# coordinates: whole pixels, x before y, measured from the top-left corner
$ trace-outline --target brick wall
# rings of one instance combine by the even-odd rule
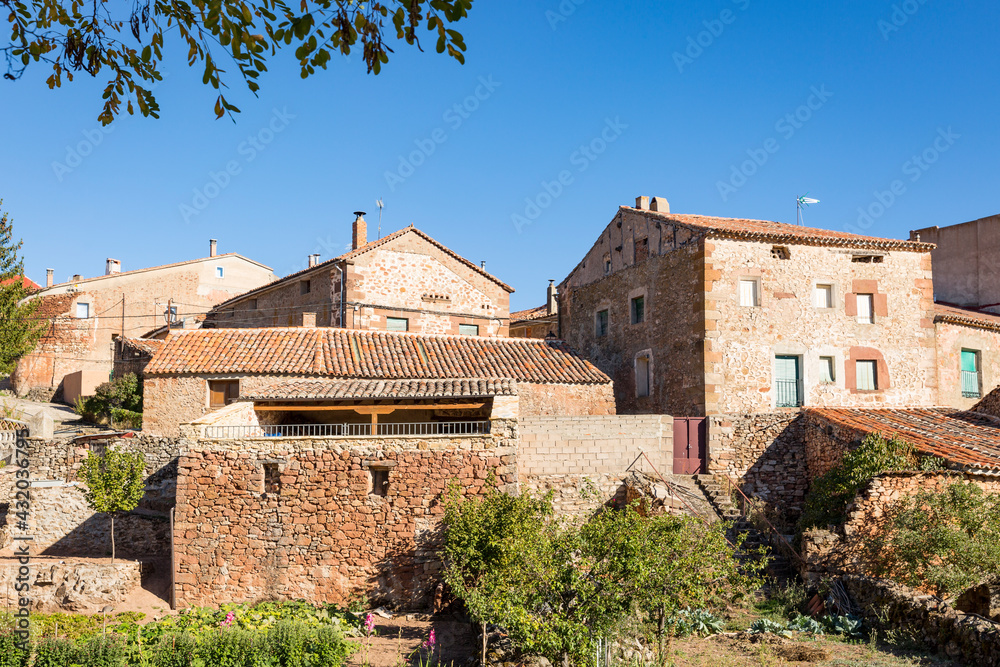
[[[790,522],[794,522],[802,511],[808,482],[803,420],[798,410],[767,414],[733,415],[710,416],[708,426],[708,471],[713,474],[723,475],[739,483],[747,495],[765,500],[785,515]]]
[[[359,595],[412,608],[421,606],[437,582],[440,565],[437,554],[440,543],[441,496],[453,480],[467,496],[483,493],[491,473],[505,489],[516,490],[516,422],[494,421],[494,434],[486,437],[401,439],[330,439],[226,441],[190,441],[181,457],[175,535],[177,567],[175,594],[180,608],[274,597],[343,603]],[[371,494],[371,461],[388,468],[389,485],[386,497]],[[264,493],[265,464],[278,466],[281,490]]]
[[[553,490],[555,506],[560,513],[573,514],[590,511],[614,496],[632,463],[637,470],[653,474],[653,466],[664,476],[672,473],[672,417],[656,415],[633,415],[629,416],[599,416],[561,417],[545,416],[523,417],[520,421],[520,447],[518,457],[518,471],[522,488],[543,494]],[[650,459],[636,461],[643,451]]]

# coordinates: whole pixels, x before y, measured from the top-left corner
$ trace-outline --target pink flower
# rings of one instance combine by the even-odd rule
[[[436,630],[432,629],[429,636],[428,641],[424,642],[423,647],[433,649],[436,643],[436,636],[435,631]]]
[[[231,611],[227,613],[227,614],[224,620],[219,624],[223,627],[231,627],[235,619],[235,613]]]
[[[365,633],[369,636],[373,633],[374,629],[375,621],[374,616],[370,613],[368,613],[365,618],[364,625]]]

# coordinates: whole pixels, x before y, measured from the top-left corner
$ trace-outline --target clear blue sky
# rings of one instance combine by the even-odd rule
[[[207,255],[208,238],[219,238],[220,252],[236,251],[273,267],[279,276],[300,268],[310,252],[329,258],[349,244],[352,211],[363,209],[376,221],[375,198],[385,199],[383,233],[412,223],[517,288],[511,304],[516,310],[543,303],[546,279],[566,277],[617,210],[641,194],[667,197],[674,212],[795,221],[794,197],[807,193],[823,202],[806,210],[807,225],[834,229],[858,229],[859,207],[878,213],[863,221],[867,234],[904,238],[910,229],[963,222],[1000,212],[996,196],[1000,57],[996,44],[1000,7],[987,1],[891,0],[815,3],[718,0],[691,2],[568,0],[476,0],[469,20],[460,26],[469,48],[465,66],[435,53],[430,39],[423,54],[400,44],[381,76],[367,76],[358,55],[302,82],[290,56],[274,62],[256,100],[232,77],[233,101],[245,111],[235,121],[213,119],[213,91],[179,58],[164,63],[168,76],[157,92],[163,112],[160,120],[123,116],[97,144],[100,84],[81,80],[49,92],[40,68],[17,83],[1,81],[0,196],[24,239],[27,275],[40,283],[51,266],[59,279],[102,274],[106,256],[121,259],[126,270]],[[237,172],[223,188],[214,188],[210,174],[224,172],[231,162]],[[881,212],[877,194],[896,182],[898,194]],[[86,157],[66,156],[83,141]],[[511,216],[535,217],[518,229]],[[244,141],[258,135],[261,151]]]

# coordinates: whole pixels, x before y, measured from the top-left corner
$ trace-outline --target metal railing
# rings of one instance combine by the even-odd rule
[[[205,437],[212,439],[270,438],[333,437],[362,437],[395,436],[401,437],[443,435],[482,435],[490,433],[490,421],[464,421],[462,422],[427,422],[405,423],[367,424],[323,424],[208,426],[205,430]]]
[[[775,380],[776,407],[798,407],[802,405],[802,384],[801,380]]]
[[[978,371],[968,371],[962,370],[961,375],[962,396],[965,398],[977,398],[981,397],[980,380],[980,375]]]

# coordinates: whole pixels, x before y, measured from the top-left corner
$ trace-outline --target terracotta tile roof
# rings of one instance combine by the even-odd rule
[[[411,225],[367,244],[357,249],[319,263],[315,266],[298,271],[232,298],[217,305],[213,310],[217,311],[232,303],[273,288],[288,281],[297,279],[307,274],[331,268],[333,264],[354,258],[384,245],[408,233],[414,233],[470,268],[496,283],[509,292],[514,292],[514,289],[491,274],[478,265],[468,260],[437,241],[425,233]]]
[[[6,286],[19,281],[23,288],[29,291],[35,291],[41,288],[38,284],[25,276],[19,276],[0,281],[0,286]]]
[[[422,380],[309,379],[279,381],[261,390],[243,395],[240,398],[252,400],[323,400],[405,398],[466,398],[516,395],[516,383],[507,379],[492,380],[470,379]]]
[[[550,315],[547,305],[544,305],[531,309],[513,312],[510,315],[511,324],[516,324],[514,323],[540,319]],[[551,315],[555,316],[555,312]]]
[[[939,303],[934,303],[935,322],[944,322],[992,330],[1000,331],[1000,315]]]
[[[303,375],[377,379],[453,379],[457,378],[502,379],[544,384],[605,384],[612,381],[593,365],[580,357],[561,341],[404,333],[323,328],[264,328],[260,329],[206,329],[174,332],[146,368],[147,375],[232,373],[266,375]]]
[[[166,341],[158,339],[147,339],[141,338],[121,337],[120,339],[124,345],[132,348],[140,352],[150,356],[161,350]]]
[[[1000,421],[981,414],[947,408],[874,409],[810,408],[804,412],[823,418],[830,422],[869,433],[878,431],[884,435],[897,437],[911,444],[919,452],[940,457],[959,465],[977,469],[1000,469]]]
[[[736,219],[685,214],[663,213],[624,206],[620,209],[677,223],[693,229],[707,231],[710,236],[752,241],[784,242],[812,245],[835,246],[882,250],[896,250],[928,252],[934,248],[935,244],[893,239],[871,237],[824,229],[805,227],[777,222],[747,219]]]

